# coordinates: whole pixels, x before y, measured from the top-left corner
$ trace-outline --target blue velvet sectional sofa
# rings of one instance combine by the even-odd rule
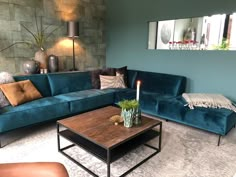
[[[165,74],[156,73],[140,71],[129,71],[130,83],[134,84],[137,80],[141,80],[142,84],[140,96],[140,100],[141,108],[142,112],[146,113],[150,115],[173,121],[197,128],[205,130],[219,135],[218,144],[219,146],[220,142],[220,138],[228,133],[235,126],[236,122],[236,113],[230,110],[222,108],[220,109],[197,107],[191,110],[187,105],[186,101],[182,97],[182,93],[186,92],[185,91],[186,83],[186,78],[181,76],[177,76]],[[134,85],[131,85],[131,88],[134,88]],[[121,99],[120,97],[117,101]]]
[[[43,96],[43,98],[29,102],[23,104],[15,107],[9,106],[0,109],[0,136],[10,131],[20,128],[52,120],[56,120],[105,106],[115,104],[121,100],[126,99],[134,99],[136,95],[136,84],[137,80],[142,81],[140,97],[140,103],[142,112],[165,119],[171,120],[215,133],[221,135],[225,135],[236,124],[236,115],[234,112],[224,109],[214,109],[198,108],[191,110],[183,105],[186,104],[180,95],[185,92],[186,82],[186,78],[182,76],[164,74],[142,71],[128,70],[128,88],[123,89],[115,88],[101,90],[92,88],[91,72],[78,72],[56,73],[17,76],[13,77],[16,81],[20,81],[29,79],[35,86]],[[1,145],[1,136],[0,138],[0,147]]]

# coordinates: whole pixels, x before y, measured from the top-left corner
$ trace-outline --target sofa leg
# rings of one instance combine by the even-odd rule
[[[218,147],[220,145],[221,135],[219,135],[218,142]]]

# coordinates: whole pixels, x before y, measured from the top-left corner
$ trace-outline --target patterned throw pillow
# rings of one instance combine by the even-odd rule
[[[98,76],[102,75],[115,76],[115,69],[113,68],[107,68],[103,69],[100,69],[92,71],[91,70],[91,75],[92,85],[94,89],[100,89],[100,77]]]
[[[108,76],[100,75],[100,79],[101,87],[100,89],[115,88],[126,88],[124,81],[124,77],[123,75],[113,76]]]
[[[0,85],[3,84],[15,82],[15,81],[12,76],[12,75],[7,72],[0,72]],[[8,100],[6,98],[1,89],[0,90],[0,107],[4,107],[9,105],[10,104]]]

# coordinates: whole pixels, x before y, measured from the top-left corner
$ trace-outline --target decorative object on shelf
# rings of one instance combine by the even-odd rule
[[[48,60],[48,66],[49,72],[52,72],[50,73],[54,72],[58,72],[59,68],[59,64],[58,57],[54,55],[49,55]]]
[[[40,69],[47,69],[48,65],[47,59],[47,55],[46,51],[42,48],[36,52],[35,55],[35,60],[39,62],[40,64]]]
[[[114,125],[118,125],[118,124],[123,122],[124,121],[122,117],[119,115],[115,115],[111,117],[110,120]]]
[[[124,126],[128,128],[132,127],[133,126],[133,122],[136,116],[137,110],[139,106],[139,104],[137,100],[122,100],[124,101],[120,101],[118,104],[121,108],[122,109],[121,112],[121,117],[123,118],[124,122]]]
[[[32,60],[28,60],[24,62],[23,65],[23,69],[25,74],[35,74],[39,72],[40,64],[38,61]]]
[[[73,61],[73,68],[70,70],[75,71],[78,69],[75,67],[75,53],[74,44],[75,38],[78,38],[79,36],[79,22],[74,21],[70,21],[68,22],[67,23],[67,27],[68,37],[71,38],[72,38],[73,46],[73,59],[72,57]]]

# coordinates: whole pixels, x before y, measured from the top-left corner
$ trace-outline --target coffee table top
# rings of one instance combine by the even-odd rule
[[[126,128],[123,124],[115,125],[109,120],[111,116],[116,115],[120,115],[122,109],[112,106],[102,108],[98,109],[88,112],[74,116],[61,120],[57,121],[58,123],[67,128],[71,131],[107,149],[112,148],[138,135],[160,124],[161,121],[142,116],[142,124],[139,126],[135,126],[131,128]]]

